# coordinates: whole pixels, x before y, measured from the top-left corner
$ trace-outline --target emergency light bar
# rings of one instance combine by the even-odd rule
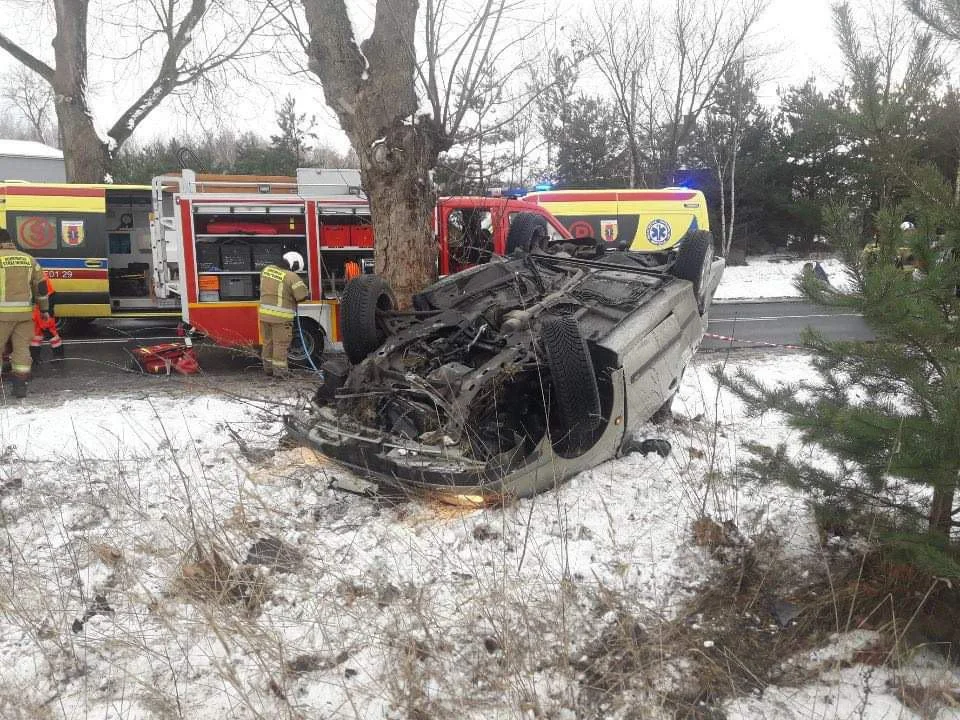
[[[518,198],[522,197],[528,193],[528,189],[521,187],[514,186],[510,187],[493,188],[488,191],[488,196],[493,197]]]

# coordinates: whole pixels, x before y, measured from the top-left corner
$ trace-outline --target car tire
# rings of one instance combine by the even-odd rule
[[[703,314],[707,303],[707,282],[710,268],[714,255],[714,240],[710,231],[696,230],[686,234],[679,245],[676,258],[670,271],[675,277],[690,281],[693,285],[694,292],[700,313]]]
[[[307,318],[300,318],[294,320],[293,331],[293,336],[288,352],[288,364],[293,367],[308,369],[318,368],[321,362],[325,344],[325,334],[318,324],[314,320]],[[301,331],[303,336],[301,340]]]
[[[601,416],[600,399],[596,375],[586,341],[581,334],[576,320],[571,317],[546,318],[541,327],[541,335],[551,378],[556,415],[562,426],[563,436],[560,440],[565,449],[577,455],[595,442]]]
[[[392,291],[386,281],[376,275],[362,275],[348,282],[341,299],[340,312],[341,333],[344,350],[351,363],[358,364],[386,340],[386,334],[378,320],[378,313],[395,310],[396,304]]]
[[[508,257],[518,250],[529,252],[535,249],[542,249],[546,246],[548,238],[546,219],[534,213],[518,213],[511,222],[506,243],[506,253]]]

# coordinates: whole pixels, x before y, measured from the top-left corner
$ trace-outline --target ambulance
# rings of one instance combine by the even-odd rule
[[[641,252],[656,253],[672,250],[685,235],[698,230],[709,231],[709,220],[706,202],[702,191],[682,188],[658,189],[558,190],[535,192],[524,195],[523,199],[546,209],[561,222],[574,237],[587,237],[602,238],[613,246]]]
[[[0,183],[0,226],[7,229],[18,248],[34,256],[52,281],[58,318],[81,322],[102,318],[177,316],[180,311],[179,298],[158,295],[153,280],[157,268],[151,229],[152,199],[150,186],[133,185],[35,183],[4,181]]]

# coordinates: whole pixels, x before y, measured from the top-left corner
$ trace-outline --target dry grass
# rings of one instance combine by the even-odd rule
[[[709,457],[728,430],[714,423],[694,421],[668,425],[677,453],[664,464],[680,486],[681,510],[695,509],[681,529],[696,561],[713,569],[708,582],[695,588],[665,586],[663,603],[639,598],[632,560],[642,549],[642,520],[627,528],[607,506],[607,521],[586,527],[565,490],[501,508],[478,511],[414,501],[387,503],[333,493],[326,488],[336,469],[312,453],[277,447],[276,437],[247,430],[221,448],[210,448],[205,438],[176,439],[172,428],[151,428],[162,446],[153,457],[94,457],[70,448],[37,479],[26,459],[9,454],[0,475],[0,534],[9,582],[0,584],[0,617],[6,630],[21,635],[20,656],[34,666],[7,675],[0,686],[0,718],[78,717],[80,709],[119,717],[186,718],[215,713],[225,718],[391,717],[436,720],[472,718],[717,718],[724,700],[775,683],[802,682],[815,672],[786,661],[824,642],[830,634],[853,626],[881,629],[890,642],[862,650],[858,659],[897,669],[925,629],[925,602],[945,607],[953,597],[939,587],[922,602],[885,609],[884,600],[905,577],[869,559],[824,553],[802,583],[769,525],[737,516],[737,493]],[[897,689],[904,704],[927,711],[957,702],[951,686],[903,682]],[[788,601],[800,608],[795,620],[779,626],[769,610],[774,601]],[[587,481],[602,495],[604,483],[645,485],[651,479],[598,475]],[[82,477],[87,491],[64,497],[56,477]],[[594,546],[607,555],[578,565],[570,558]],[[923,578],[908,582],[909,593],[928,591]],[[25,479],[5,490],[8,476]]]

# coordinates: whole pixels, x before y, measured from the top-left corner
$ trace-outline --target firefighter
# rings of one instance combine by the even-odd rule
[[[41,318],[48,318],[48,297],[41,292],[42,269],[31,256],[16,249],[7,230],[0,228],[0,347],[12,340],[11,369],[14,397],[25,398],[31,369],[30,345],[33,334],[33,305],[38,304]]]
[[[297,252],[291,251],[283,254],[283,259],[290,269],[286,270],[271,264],[263,269],[260,276],[259,324],[262,341],[262,358],[264,371],[267,375],[284,376],[288,374],[287,354],[293,335],[293,324],[296,313],[297,304],[307,298],[308,292],[306,285],[296,273],[304,269],[304,258]]]
[[[61,338],[58,331],[54,311],[53,286],[44,270],[41,285],[40,295],[46,295],[48,302],[48,312],[45,319],[37,303],[33,308],[33,323],[34,333],[31,342],[30,353],[34,365],[39,371],[40,355],[45,336],[49,335],[53,356],[61,361],[64,357],[64,350]]]

